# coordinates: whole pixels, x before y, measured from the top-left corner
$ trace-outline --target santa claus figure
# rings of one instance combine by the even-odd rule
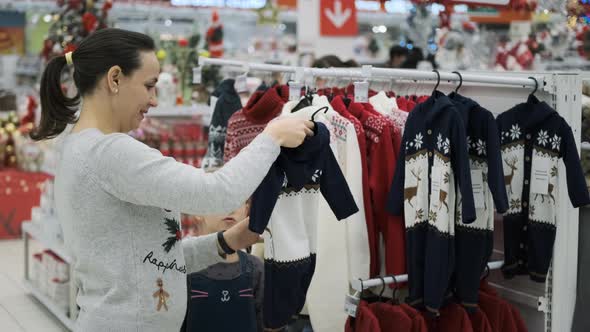
[[[219,18],[217,11],[213,11],[212,16],[212,24],[207,31],[206,36],[207,47],[211,58],[219,58],[223,57],[224,50],[223,49],[223,25],[220,23]]]

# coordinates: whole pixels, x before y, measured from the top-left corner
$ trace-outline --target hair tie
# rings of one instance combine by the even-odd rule
[[[65,57],[67,65],[73,65],[72,53],[71,51],[66,53],[65,52]]]

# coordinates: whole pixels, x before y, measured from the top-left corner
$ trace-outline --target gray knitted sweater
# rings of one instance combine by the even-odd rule
[[[229,212],[240,206],[255,190],[280,152],[280,148],[270,136],[261,133],[249,146],[217,172],[208,173],[163,156],[159,152],[124,134],[105,135],[95,128],[66,136],[55,176],[55,193],[57,214],[63,228],[66,247],[74,257],[75,283],[78,289],[77,300],[80,310],[76,331],[178,331],[182,324],[187,305],[186,275],[222,261],[217,252],[215,234],[178,241],[180,212],[195,214],[216,214]]]

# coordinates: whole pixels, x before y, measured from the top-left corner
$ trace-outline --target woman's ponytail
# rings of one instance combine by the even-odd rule
[[[75,123],[76,119],[76,114],[80,99],[79,93],[73,97],[69,97],[65,95],[62,89],[62,72],[67,63],[65,56],[57,56],[49,61],[43,73],[40,84],[41,114],[41,118],[39,126],[32,131],[30,135],[33,140],[41,140],[55,137],[64,131],[68,124]]]

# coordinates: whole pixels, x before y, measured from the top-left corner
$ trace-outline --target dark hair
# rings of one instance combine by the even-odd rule
[[[390,59],[392,59],[397,56],[407,56],[409,52],[410,51],[406,48],[399,45],[395,45],[391,47],[389,51],[389,55]]]
[[[353,60],[349,60],[345,62],[341,60],[335,55],[327,55],[318,59],[313,62],[312,67],[317,68],[331,68],[348,67],[346,68],[354,67],[358,67],[358,64]]]
[[[63,71],[67,64],[65,56],[57,56],[50,60],[43,73],[40,84],[40,95],[42,111],[40,125],[30,135],[35,141],[54,137],[60,134],[67,125],[76,122],[76,113],[81,97],[92,93],[96,87],[98,81],[114,66],[120,66],[123,74],[128,75],[140,67],[140,51],[155,51],[155,45],[152,38],[140,33],[118,29],[108,28],[97,31],[84,39],[72,54],[73,70],[73,79],[78,92],[74,97],[68,97],[63,91],[61,85]]]
[[[411,50],[410,50],[408,55],[406,59],[402,65],[401,64],[401,68],[408,68],[413,69],[417,68],[417,66],[419,62],[424,60],[424,57],[422,49],[418,47],[415,47]]]

